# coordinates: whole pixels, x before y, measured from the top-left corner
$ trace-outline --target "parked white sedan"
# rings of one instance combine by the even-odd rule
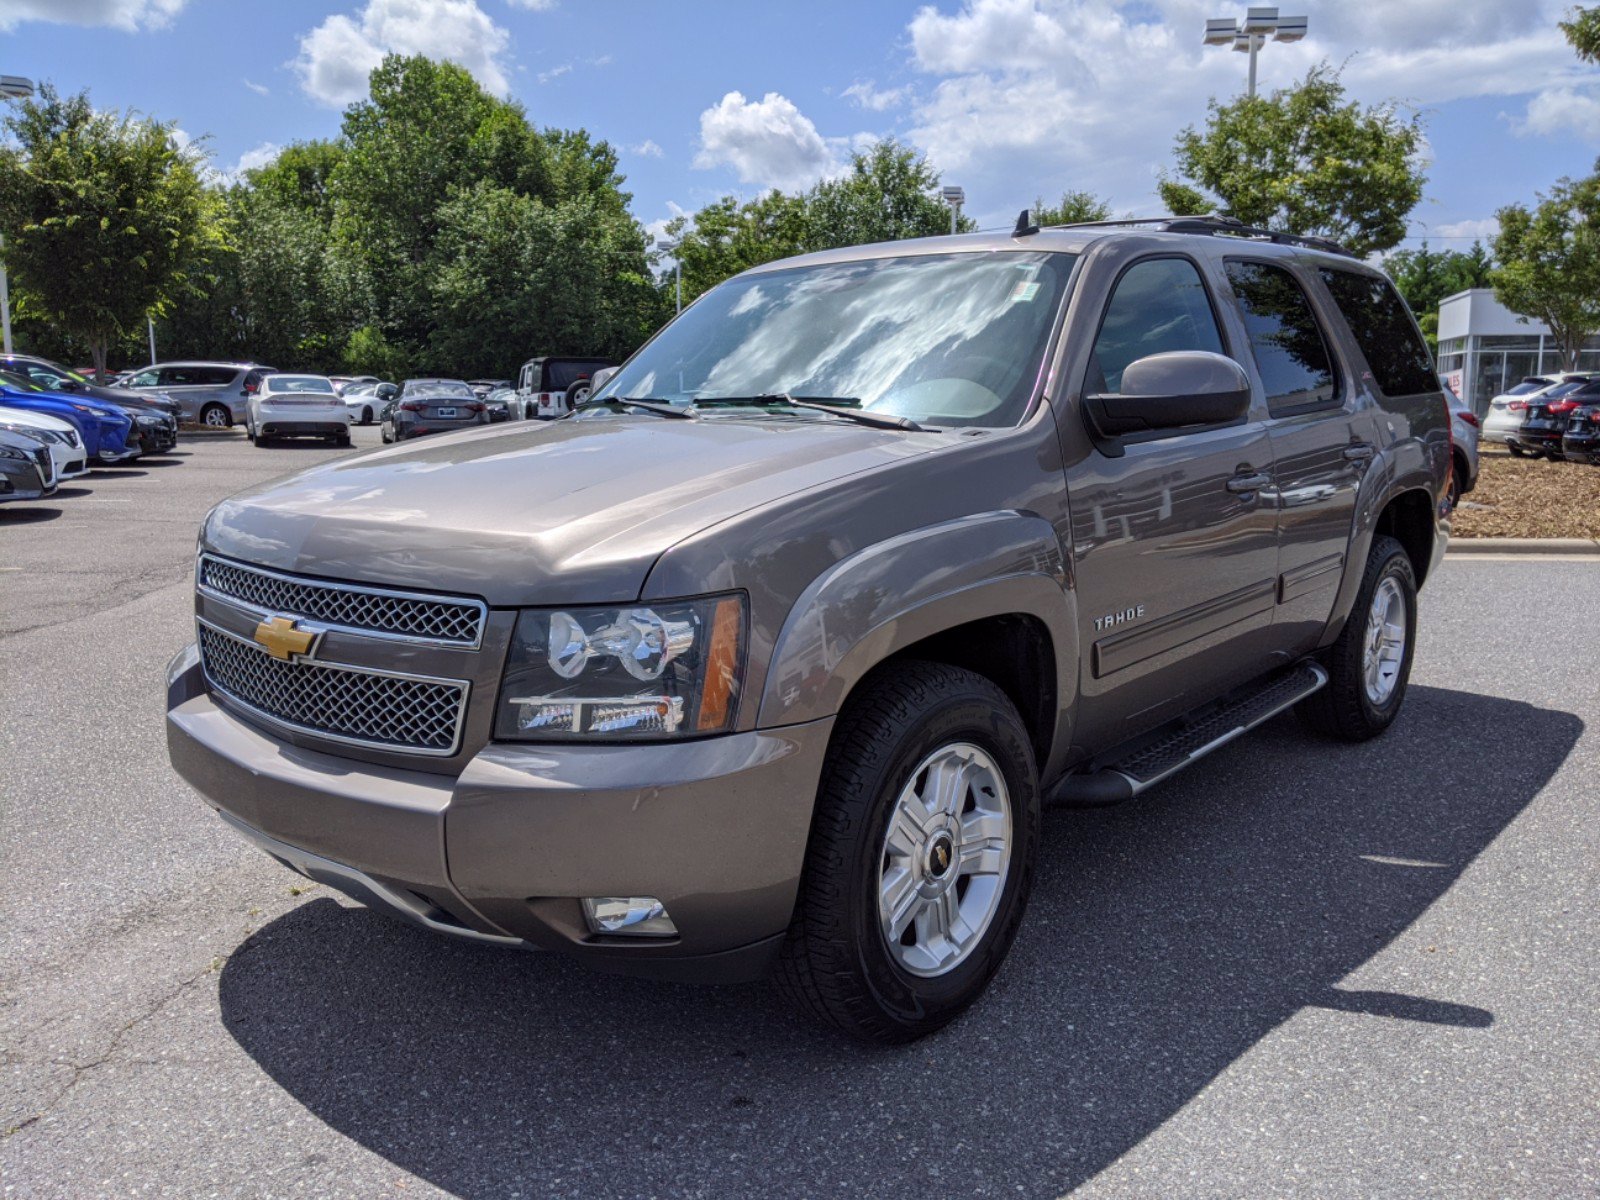
[[[248,437],[259,446],[274,438],[309,436],[326,438],[340,445],[350,445],[349,410],[328,377],[314,375],[278,373],[263,377],[259,390],[247,401],[246,424]]]
[[[45,414],[7,406],[0,406],[0,429],[8,426],[40,438],[48,444],[58,480],[65,480],[87,474],[87,453],[77,430],[67,421]]]

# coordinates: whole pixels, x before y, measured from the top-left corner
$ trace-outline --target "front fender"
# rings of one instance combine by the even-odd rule
[[[836,714],[851,689],[872,667],[911,644],[955,626],[1010,613],[1038,618],[1052,636],[1059,714],[1073,711],[1077,681],[1075,598],[1068,563],[1052,525],[1042,517],[1009,510],[974,515],[911,531],[866,548],[834,564],[810,584],[795,603],[778,636],[762,694],[757,724],[761,728],[805,722]],[[1065,747],[1071,741],[1058,735],[1054,744]]]

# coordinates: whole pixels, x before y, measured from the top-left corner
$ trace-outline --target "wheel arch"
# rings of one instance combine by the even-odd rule
[[[1070,744],[1070,719],[1077,683],[1077,637],[1069,566],[1050,523],[1035,515],[1011,511],[980,514],[906,533],[841,560],[812,583],[794,605],[776,640],[761,691],[757,727],[791,724],[837,714],[847,697],[875,670],[887,662],[921,659],[965,667],[989,678],[1012,699],[1030,732],[1043,778]]]

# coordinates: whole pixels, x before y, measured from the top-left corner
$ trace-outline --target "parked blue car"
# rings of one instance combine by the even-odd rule
[[[132,415],[114,404],[78,396],[47,392],[25,379],[9,372],[0,372],[0,404],[57,417],[68,421],[77,429],[90,459],[105,464],[123,463],[137,457],[140,453],[139,436]]]

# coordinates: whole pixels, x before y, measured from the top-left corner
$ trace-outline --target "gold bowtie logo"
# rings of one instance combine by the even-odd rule
[[[308,653],[316,640],[316,634],[299,629],[293,620],[276,616],[259,623],[254,633],[254,640],[266,649],[271,656],[282,661],[287,661],[296,656]]]

